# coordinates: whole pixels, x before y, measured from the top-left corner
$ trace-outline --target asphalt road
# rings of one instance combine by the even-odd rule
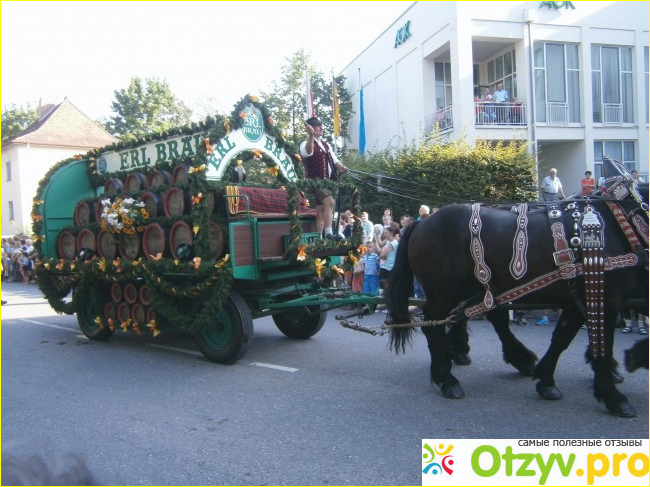
[[[415,485],[421,484],[421,440],[476,438],[648,438],[648,372],[624,373],[626,381],[618,387],[638,410],[636,419],[614,418],[591,394],[592,372],[582,357],[588,340],[583,330],[560,361],[555,379],[565,395],[561,401],[549,402],[539,398],[530,379],[523,377],[502,361],[498,339],[487,321],[470,321],[473,365],[453,368],[467,394],[463,400],[447,400],[429,383],[427,343],[420,334],[405,355],[396,356],[387,349],[387,336],[378,337],[342,328],[331,311],[324,329],[312,339],[301,341],[285,338],[268,317],[255,321],[255,337],[246,355],[233,366],[215,365],[202,358],[191,337],[181,330],[139,337],[117,331],[108,342],[89,342],[80,332],[74,316],[55,315],[34,285],[2,284],[2,299],[9,301],[2,309],[2,449],[20,455],[39,451],[48,462],[68,452],[81,455],[101,485]],[[512,328],[520,340],[541,356],[549,343],[552,327],[531,326]],[[617,333],[616,354],[618,361],[639,336]],[[385,317],[380,313],[364,319],[364,325],[378,325]]]

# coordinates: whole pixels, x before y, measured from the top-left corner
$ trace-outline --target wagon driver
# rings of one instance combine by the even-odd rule
[[[347,172],[348,168],[341,163],[326,141],[322,139],[323,131],[323,124],[318,118],[312,117],[305,121],[305,129],[307,133],[307,139],[301,143],[300,153],[304,163],[307,177],[311,179],[330,179],[337,182],[339,175]],[[316,208],[317,213],[316,220],[316,231],[324,232],[325,238],[337,240],[332,230],[334,199],[332,192],[328,189],[323,188],[315,190]]]

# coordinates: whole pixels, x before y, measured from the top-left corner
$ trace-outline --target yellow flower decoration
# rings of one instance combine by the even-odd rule
[[[194,196],[192,196],[192,204],[197,204],[201,201],[203,197],[202,192],[199,192],[198,195]]]
[[[254,95],[250,95],[249,98],[251,102],[256,103],[259,101],[259,97]]]
[[[173,260],[174,264],[174,265],[178,266],[180,264],[180,260],[179,259],[175,259]]]
[[[160,260],[162,257],[162,253],[158,252],[155,256],[150,254],[149,258],[155,261]]]
[[[294,154],[294,156],[297,160],[302,161],[302,157],[298,154]]]
[[[102,257],[99,262],[99,264],[98,266],[101,271],[105,271],[106,269],[106,262],[104,258]]]
[[[135,331],[137,335],[142,335],[142,332],[137,321],[134,321],[132,327],[134,331]]]
[[[44,200],[37,199],[33,199],[33,204],[38,205],[40,205],[44,203]]]
[[[272,166],[274,167],[267,168],[267,172],[268,172],[275,177],[277,177],[279,173],[279,169],[278,166]]]
[[[37,222],[42,220],[42,216],[39,214],[32,214],[31,216],[33,220]]]
[[[207,154],[212,154],[214,149],[212,147],[210,144],[210,139],[205,137],[204,142],[206,149]],[[229,126],[227,128],[229,131]],[[228,120],[225,121],[228,122]],[[224,125],[226,125],[225,123]]]
[[[141,262],[142,261],[142,257],[141,257],[136,260],[132,261],[132,265],[134,266],[138,266]]]
[[[128,319],[120,325],[123,331],[126,332],[132,321],[130,318]]]
[[[229,260],[230,258],[230,254],[226,254],[221,260],[221,261],[216,264],[215,267],[215,268],[219,268],[226,264]]]
[[[351,251],[348,253],[348,257],[353,266],[357,264],[358,260],[357,256]]]
[[[230,122],[229,119],[226,119],[224,122],[224,126],[226,130],[226,134],[229,134],[231,130],[230,126]],[[212,153],[212,149],[210,147],[210,152],[207,153]]]
[[[141,210],[140,211],[144,219],[148,219],[150,215],[146,209],[147,208],[141,208]]]
[[[200,226],[198,225],[194,225],[193,227],[193,231],[194,235],[197,235],[200,230]]]
[[[120,263],[119,257],[115,259],[114,258],[113,264],[114,266],[119,267]]]
[[[97,316],[94,320],[95,323],[101,327],[102,326],[102,322],[101,317]]]
[[[244,120],[247,118],[247,115],[245,111],[241,111],[239,114],[239,117]]]
[[[114,331],[115,328],[114,321],[112,318],[108,318],[108,326],[111,331]]]
[[[50,270],[51,266],[51,265],[49,262],[44,264],[44,268],[47,270]]]
[[[76,264],[75,262],[71,262],[70,266],[70,270],[74,270],[76,268]]]
[[[315,264],[315,268],[316,274],[319,278],[320,277],[324,267],[326,263],[326,259],[322,259],[316,258],[314,262]]]
[[[153,333],[153,337],[157,337],[161,332],[158,328],[155,320],[151,320],[146,326],[151,329],[152,333]]]
[[[55,266],[57,270],[61,271],[64,267],[65,263],[64,259],[60,259],[56,266]]]
[[[255,149],[253,152],[253,159],[257,160],[261,160],[263,153],[260,149]]]
[[[201,257],[195,257],[193,260],[193,267],[196,269],[198,269],[201,263]]]
[[[207,167],[205,164],[201,164],[200,166],[196,167],[190,167],[188,172],[191,173],[196,173],[200,172],[205,171]]]
[[[365,255],[365,254],[369,249],[365,245],[361,244],[357,249],[357,251],[360,255],[361,256]]]
[[[304,261],[306,258],[306,253],[307,245],[305,244],[298,246],[298,254],[296,259],[299,261]]]
[[[335,265],[333,265],[331,269],[335,272],[342,276],[344,275],[344,270]]]

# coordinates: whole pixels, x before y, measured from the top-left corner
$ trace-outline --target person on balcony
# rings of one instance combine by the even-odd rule
[[[522,102],[515,98],[514,97],[512,106],[510,108],[510,124],[523,124],[523,111]]]
[[[498,83],[495,91],[492,97],[495,102],[499,103],[503,103],[507,101],[508,99],[508,92],[503,89],[503,85],[502,83]]]

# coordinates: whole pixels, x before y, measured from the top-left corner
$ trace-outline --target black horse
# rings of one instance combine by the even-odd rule
[[[458,381],[451,372],[451,361],[458,352],[467,351],[466,318],[485,313],[502,341],[504,360],[522,372],[538,379],[537,390],[546,399],[558,399],[562,394],[555,386],[553,376],[558,358],[574,338],[582,323],[589,321],[590,346],[586,353],[594,372],[594,394],[615,416],[632,417],[637,413],[615,386],[615,362],[612,355],[615,323],[621,306],[630,298],[644,296],[647,311],[648,281],[647,205],[642,207],[640,195],[623,167],[619,177],[612,180],[612,193],[619,199],[608,196],[560,202],[511,208],[456,204],[444,207],[421,222],[409,226],[401,240],[387,295],[387,304],[394,323],[409,323],[408,297],[411,292],[414,273],[418,277],[428,299],[423,309],[425,320],[441,321],[451,317],[453,323],[449,334],[442,325],[422,327],[431,355],[431,377],[447,398],[462,398],[464,393]],[[509,329],[509,306],[532,309],[562,308],[549,350],[536,367],[536,356],[516,339]],[[391,332],[391,348],[397,352],[404,351],[411,338],[412,328],[393,328]],[[647,202],[647,184],[642,191]],[[621,224],[621,214],[628,224]]]

